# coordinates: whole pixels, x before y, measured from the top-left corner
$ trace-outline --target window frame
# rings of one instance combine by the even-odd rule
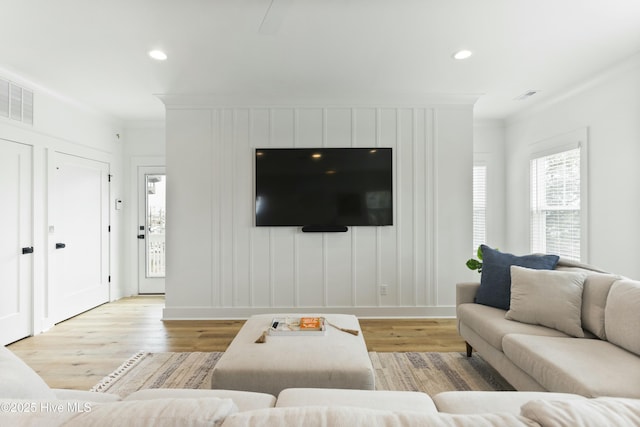
[[[588,263],[590,258],[588,240],[589,236],[588,207],[589,206],[588,199],[589,189],[588,180],[589,173],[588,166],[588,128],[581,128],[565,134],[539,141],[531,145],[529,157],[528,192],[529,234],[529,247],[533,252],[532,225],[531,219],[533,210],[532,201],[532,183],[531,162],[540,158],[557,154],[578,148],[580,152],[580,262],[584,263]]]

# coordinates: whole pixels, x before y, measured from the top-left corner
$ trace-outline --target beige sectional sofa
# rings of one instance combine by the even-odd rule
[[[0,351],[0,426],[40,426],[47,427],[98,426],[139,427],[220,426],[225,427],[284,426],[327,427],[341,425],[353,427],[388,426],[445,426],[449,427],[508,426],[552,426],[575,425],[600,427],[604,425],[640,426],[640,400],[603,398],[589,399],[575,394],[523,392],[445,392],[432,397],[420,392],[340,389],[310,389],[292,388],[281,391],[278,396],[262,393],[228,390],[147,389],[123,397],[111,394],[85,391],[50,389],[36,373],[4,346]]]
[[[511,266],[511,305],[508,310],[475,303],[480,283],[457,283],[457,315],[459,332],[467,343],[468,357],[474,349],[519,391],[546,391],[572,393],[588,397],[612,396],[640,398],[640,282],[603,272],[591,266],[560,259],[553,270],[533,270]]]

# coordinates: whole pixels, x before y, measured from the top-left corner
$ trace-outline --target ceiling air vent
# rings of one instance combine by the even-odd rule
[[[515,100],[520,101],[525,100],[531,97],[539,92],[538,90],[530,90],[520,95],[513,100]]]
[[[33,125],[34,105],[34,95],[33,91],[27,89],[5,79],[0,78],[0,117],[10,118],[14,120],[22,122],[28,125]]]

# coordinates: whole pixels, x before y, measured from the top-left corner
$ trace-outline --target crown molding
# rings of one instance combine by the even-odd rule
[[[255,107],[259,106],[275,108],[282,107],[304,107],[309,108],[316,107],[320,108],[327,107],[346,107],[350,108],[359,107],[395,107],[472,107],[482,94],[429,94],[384,96],[368,95],[348,97],[294,97],[286,96],[278,97],[224,94],[155,94],[165,105],[167,109],[193,109],[231,107]]]

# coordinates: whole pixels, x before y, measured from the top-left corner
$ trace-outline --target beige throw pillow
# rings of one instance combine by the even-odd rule
[[[622,277],[610,274],[594,273],[588,276],[585,280],[582,301],[582,325],[583,329],[591,332],[599,338],[603,340],[607,340],[605,329],[605,308],[609,292],[611,287],[614,282],[621,279]]]
[[[532,400],[521,407],[521,415],[538,423],[543,427],[591,427],[614,426],[640,426],[640,400],[634,399],[601,397],[593,399],[579,399],[559,401]]]
[[[506,313],[505,318],[525,323],[541,325],[558,330],[574,337],[584,337],[584,332],[581,326],[581,313],[583,286],[588,273],[550,270],[535,270],[511,265],[511,293],[510,310]]]
[[[612,343],[621,347],[640,356],[640,282],[632,280],[621,280],[614,283],[611,288],[608,297],[605,310],[605,324],[607,340]]]

